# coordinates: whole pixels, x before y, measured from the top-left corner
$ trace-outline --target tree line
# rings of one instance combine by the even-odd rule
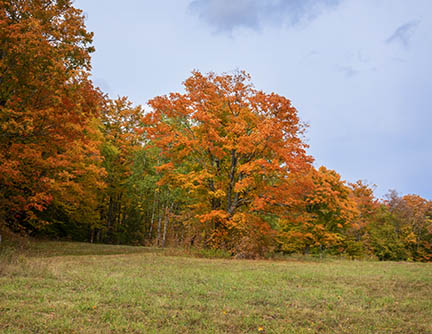
[[[289,99],[274,93],[269,94],[256,89],[247,73],[240,71],[230,74],[203,74],[196,70],[184,83],[184,91],[150,99],[146,108],[133,105],[125,96],[112,100],[91,82],[92,33],[86,30],[82,11],[74,7],[70,0],[0,0],[0,229],[37,236],[95,242],[222,249],[238,257],[256,257],[277,252],[315,254],[345,254],[352,257],[374,256],[382,260],[403,260],[430,261],[432,257],[432,202],[415,195],[400,196],[393,190],[382,200],[375,198],[372,186],[360,181],[347,184],[336,171],[324,167],[316,168],[304,142],[305,127]]]

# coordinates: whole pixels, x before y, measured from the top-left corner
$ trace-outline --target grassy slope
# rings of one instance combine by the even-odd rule
[[[111,246],[70,243],[40,243],[35,245],[29,257],[19,259],[15,264],[3,269],[0,279],[0,333],[217,333],[432,333],[432,268],[431,264],[334,261],[277,261],[215,260],[165,256],[165,252],[137,247]]]

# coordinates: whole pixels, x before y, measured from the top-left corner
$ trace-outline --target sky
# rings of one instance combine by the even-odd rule
[[[145,105],[150,98],[172,92],[182,91],[182,82],[196,69],[204,73],[209,72],[223,73],[241,69],[251,74],[253,84],[257,89],[282,95],[290,99],[299,112],[301,119],[309,124],[304,140],[311,146],[308,151],[315,159],[315,167],[323,165],[340,173],[343,179],[352,182],[360,179],[377,186],[374,194],[381,198],[390,189],[396,189],[401,195],[414,193],[432,200],[432,0],[161,0],[157,1],[125,0],[76,0],[73,4],[85,12],[87,29],[94,32],[93,77],[95,84],[112,97],[127,96],[133,103]]]

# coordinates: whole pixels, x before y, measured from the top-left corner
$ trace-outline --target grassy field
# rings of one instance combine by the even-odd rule
[[[205,259],[191,257],[171,256],[173,252],[140,247],[95,245],[78,243],[43,242],[34,244],[25,256],[11,257],[10,264],[0,261],[0,334],[49,333],[285,333],[401,333],[432,333],[432,265],[415,263],[369,262],[338,260],[288,259],[284,261],[264,261]]]

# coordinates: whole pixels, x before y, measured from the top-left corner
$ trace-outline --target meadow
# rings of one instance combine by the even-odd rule
[[[49,333],[254,333],[401,333],[432,333],[432,264],[397,262],[354,261],[339,259],[321,259],[294,257],[277,260],[243,260],[198,258],[199,253],[188,254],[183,251],[171,249],[163,250],[143,247],[117,246],[62,242],[37,242],[18,254],[3,248],[0,266],[0,334]]]

